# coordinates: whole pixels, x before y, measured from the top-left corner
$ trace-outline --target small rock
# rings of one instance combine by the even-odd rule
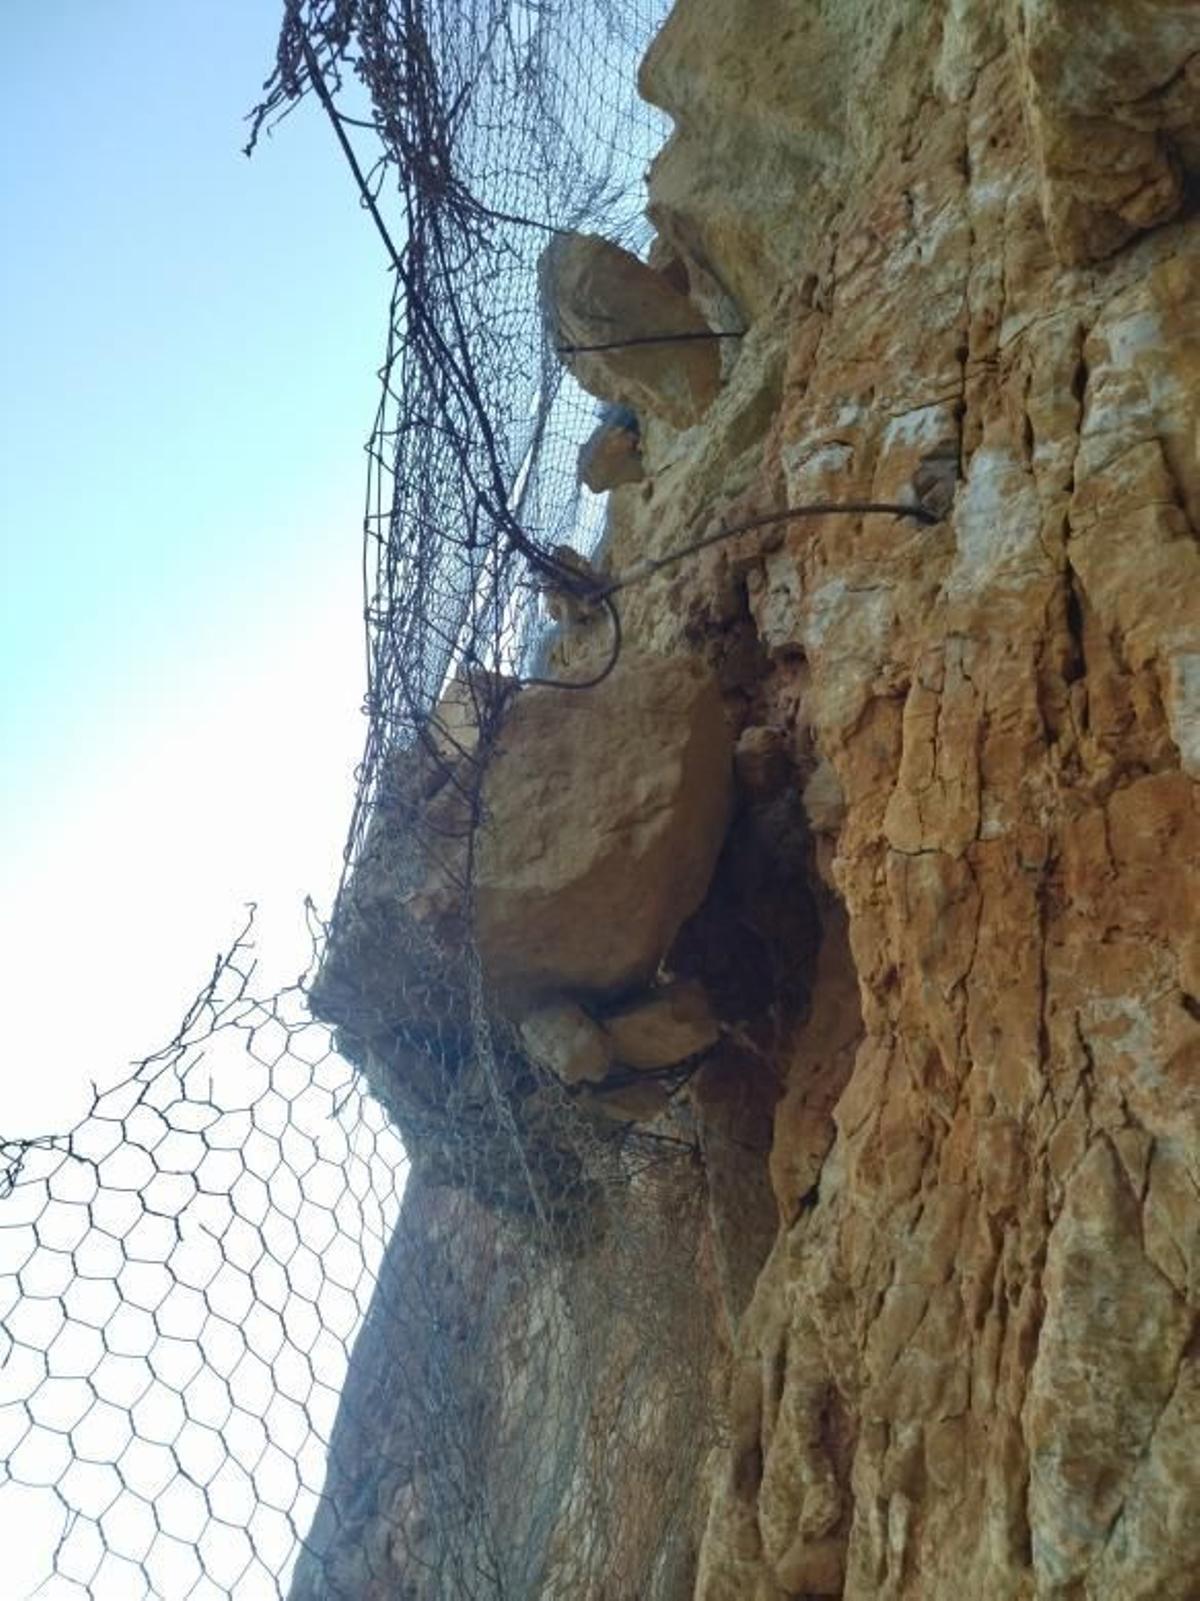
[[[603,422],[589,437],[580,450],[578,461],[578,480],[595,493],[601,493],[621,485],[640,481],[645,477],[638,434],[631,429]]]
[[[539,1009],[526,1017],[520,1025],[521,1038],[531,1058],[566,1083],[599,1082],[605,1077],[612,1059],[612,1049],[604,1032],[577,1003],[563,1000]]]
[[[604,1019],[614,1056],[628,1066],[647,1071],[668,1068],[710,1047],[718,1039],[718,1028],[703,988],[695,982],[680,982],[653,993],[650,997]]]

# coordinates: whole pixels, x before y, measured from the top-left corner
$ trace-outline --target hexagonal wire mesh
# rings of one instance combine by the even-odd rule
[[[0,1417],[6,1473],[14,1484],[46,1487],[62,1506],[63,1534],[44,1593],[128,1597],[276,1593],[272,1577],[286,1574],[321,1484],[323,1457],[349,1346],[370,1297],[373,1274],[398,1209],[405,1155],[382,1110],[359,1090],[323,1028],[307,1015],[299,988],[260,1001],[253,996],[250,927],[217,967],[173,1044],[95,1097],[86,1118],[69,1134],[3,1144],[4,1196],[0,1204],[5,1361],[0,1380]]]
[[[309,1012],[306,986],[257,997],[248,929],[220,963],[171,1046],[104,1091],[71,1133],[2,1143],[0,1437],[7,1483],[45,1489],[62,1511],[62,1531],[41,1596],[261,1597],[598,1595],[617,1571],[631,1596],[669,1593],[672,1555],[662,1530],[700,1460],[706,1351],[694,1320],[698,1189],[687,1146],[586,1117],[490,1014],[470,940],[416,974],[401,1016],[356,1017],[337,1043],[367,1076],[359,1078]],[[486,686],[519,669],[537,602],[529,575],[554,570],[553,544],[593,541],[600,515],[575,484],[575,450],[593,418],[548,348],[536,284],[536,256],[555,230],[582,226],[636,240],[641,172],[663,129],[633,94],[637,60],[665,11],[663,0],[285,0],[279,58],[254,130],[314,89],[330,115],[391,255],[393,290],[365,518],[370,724],[346,862],[361,870],[397,757],[422,745],[448,672],[466,664]],[[680,1285],[647,1287],[641,1263],[679,1261]],[[366,94],[366,130],[336,108],[357,87]],[[400,1212],[408,1165],[398,1129],[422,1159]],[[467,830],[478,818],[478,782],[467,782]],[[350,875],[331,927],[347,926]],[[618,1449],[624,1489],[605,1467]],[[477,706],[484,727],[502,705]]]

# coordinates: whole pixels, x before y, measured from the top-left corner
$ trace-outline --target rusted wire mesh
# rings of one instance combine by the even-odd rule
[[[664,133],[663,121],[634,92],[638,61],[666,11],[665,0],[568,0],[547,4],[508,0],[288,0],[277,66],[254,120],[254,135],[308,92],[326,108],[383,242],[393,279],[379,405],[370,442],[366,529],[369,735],[349,854],[361,846],[386,756],[425,731],[451,664],[483,669],[481,685],[518,674],[537,619],[536,579],[556,571],[555,545],[590,546],[599,534],[603,507],[576,483],[577,449],[594,422],[594,407],[567,378],[549,335],[537,282],[537,258],[556,233],[590,229],[634,245],[646,238],[642,172]]]
[[[279,55],[252,133],[312,93],[325,109],[385,247],[392,283],[379,403],[371,436],[364,547],[369,729],[332,931],[316,928],[312,980],[272,997],[255,995],[249,930],[222,961],[172,1045],[95,1099],[71,1133],[4,1142],[0,1229],[2,1483],[52,1496],[63,1524],[40,1596],[382,1598],[675,1597],[685,1582],[692,1535],[685,1512],[708,1437],[699,1183],[687,1113],[676,1101],[653,1135],[583,1107],[493,1014],[471,938],[471,872],[463,876],[458,938],[436,942],[411,927],[401,1004],[373,1017],[331,951],[355,951],[355,875],[368,861],[405,760],[430,749],[433,709],[452,672],[470,686],[483,749],[536,630],[536,578],[556,571],[555,545],[590,546],[602,509],[576,486],[575,457],[594,408],[564,382],[537,297],[536,259],[555,230],[585,228],[637,242],[642,171],[663,130],[633,94],[637,60],[662,19],[664,0],[286,0]],[[477,761],[461,781],[466,833],[479,823]],[[314,982],[338,1028],[337,1038],[309,1013]],[[677,1263],[678,1284],[647,1277],[646,1263]],[[412,851],[440,848],[412,826]]]

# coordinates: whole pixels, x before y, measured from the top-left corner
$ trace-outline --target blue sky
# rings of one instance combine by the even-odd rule
[[[358,560],[364,440],[372,409],[387,287],[381,252],[317,106],[302,106],[246,161],[244,119],[271,64],[281,0],[46,0],[8,16],[1,82],[0,527],[2,542],[3,961],[8,1063],[0,1089],[0,1132],[40,1132],[74,1122],[82,1085],[163,1044],[251,898],[265,906],[264,959],[294,968],[301,895],[327,897],[336,874],[361,736],[362,660]]]

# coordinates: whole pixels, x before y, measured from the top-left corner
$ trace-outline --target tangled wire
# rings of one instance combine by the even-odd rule
[[[574,461],[591,409],[568,380],[546,333],[537,289],[537,258],[551,235],[590,226],[635,244],[642,236],[640,176],[662,133],[661,121],[633,93],[637,61],[665,10],[662,0],[613,0],[551,7],[484,0],[469,6],[438,0],[287,0],[275,70],[252,120],[250,143],[306,95],[315,96],[330,119],[365,206],[384,244],[393,282],[379,406],[368,449],[371,466],[366,522],[369,729],[347,857],[360,847],[386,755],[421,738],[451,667],[481,668],[481,685],[517,677],[536,622],[538,578],[570,587],[579,578],[553,555],[556,544],[586,550],[599,533],[599,508],[579,493]],[[483,703],[478,710],[485,727],[501,708]]]
[[[650,1594],[673,1483],[678,1506],[703,1455],[706,1408],[691,1404],[707,1359],[687,1285],[659,1299],[637,1268],[697,1234],[697,1184],[686,1137],[667,1161],[621,1127],[587,1120],[484,1011],[469,949],[429,975],[437,996],[450,992],[451,1023],[409,1044],[410,1086],[429,1086],[430,1119],[406,1130],[430,1155],[413,1176],[385,1096],[372,1095],[307,1009],[309,987],[257,996],[249,931],[220,963],[173,1044],[106,1089],[70,1132],[3,1142],[4,1192],[0,1197],[0,1455],[7,1494],[42,1496],[61,1519],[43,1595],[117,1600],[276,1596],[532,1596],[548,1581],[581,1596],[617,1568]],[[633,94],[636,61],[662,17],[660,0],[566,0],[556,8],[507,0],[287,0],[275,69],[252,121],[251,142],[308,93],[330,114],[387,251],[393,283],[369,465],[365,550],[368,737],[346,860],[359,860],[391,755],[422,740],[450,669],[482,664],[479,723],[498,713],[486,686],[520,670],[537,603],[529,575],[566,578],[553,547],[587,548],[599,518],[574,481],[576,448],[593,419],[543,335],[536,258],[550,232],[587,225],[635,241],[640,173],[661,132]],[[634,1518],[606,1466],[615,1443],[644,1516]],[[677,1250],[681,1276],[695,1284],[695,1262]],[[429,1005],[417,974],[409,1010]],[[587,1214],[597,1229],[584,1239],[573,1221]]]
[[[657,341],[653,336],[586,347],[557,344],[538,303],[535,263],[547,236],[597,224],[616,238],[641,236],[639,182],[657,128],[652,114],[629,99],[635,50],[648,40],[661,5],[601,0],[573,25],[572,6],[450,5],[390,0],[288,0],[275,71],[252,121],[251,150],[261,129],[312,92],[325,110],[395,276],[380,407],[369,449],[373,471],[366,521],[367,553],[375,572],[368,602],[370,731],[346,860],[360,848],[385,753],[424,737],[451,664],[479,670],[476,715],[486,732],[503,711],[503,685],[520,675],[538,580],[606,611],[611,630],[609,657],[594,676],[557,687],[591,689],[611,672],[622,649],[618,591],[720,540],[788,518],[880,511],[934,522],[920,507],[860,502],[798,506],[716,530],[602,583],[555,553],[560,541],[581,549],[596,541],[599,514],[583,515],[573,468],[581,405],[555,357]],[[366,91],[370,121],[339,110],[338,97],[351,78]],[[352,137],[365,128],[377,137],[378,154],[365,168]],[[664,334],[660,340],[740,338],[740,334]],[[395,229],[382,214],[388,197],[397,200]],[[610,120],[616,99],[623,100],[624,127]]]

